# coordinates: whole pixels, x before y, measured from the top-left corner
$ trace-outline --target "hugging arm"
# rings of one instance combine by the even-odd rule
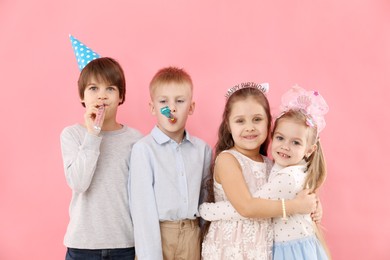
[[[211,203],[204,203],[200,205],[199,210],[200,216],[204,219],[208,221],[227,220],[235,220],[246,219],[246,218],[240,215],[235,209],[229,201],[219,201],[221,202]]]
[[[292,176],[284,175],[279,175],[269,182],[265,184],[252,196],[249,191],[238,165],[229,164],[229,160],[222,165],[216,164],[215,172],[218,173],[218,169],[227,172],[221,179],[221,183],[228,198],[232,202],[224,201],[213,203],[203,203],[200,207],[200,213],[203,218],[209,221],[224,220],[238,220],[248,218],[264,218],[279,217],[283,215],[282,204],[278,199],[285,198],[289,198],[295,187],[290,186]],[[316,204],[316,195],[309,194],[309,190],[303,190],[296,197],[285,201],[287,214],[306,214],[314,211]],[[220,161],[224,159],[223,156]],[[230,154],[225,154],[230,156]]]
[[[215,180],[220,183],[231,205],[227,202],[220,202],[213,204],[202,204],[200,210],[201,216],[208,220],[217,220],[217,217],[221,217],[220,219],[232,220],[246,218],[264,218],[279,217],[283,215],[282,204],[279,200],[257,198],[254,196],[260,196],[256,192],[253,196],[249,191],[244,178],[242,174],[240,165],[233,155],[227,153],[223,153],[218,156],[218,160],[216,161],[214,173],[215,175]],[[286,200],[286,214],[305,214],[314,211],[316,203],[315,194],[308,195],[309,191],[304,190],[295,198],[290,200]]]

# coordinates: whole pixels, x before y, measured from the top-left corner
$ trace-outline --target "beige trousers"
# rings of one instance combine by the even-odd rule
[[[162,243],[163,256],[164,260],[200,260],[201,249],[200,240],[200,229],[198,219],[194,220],[168,221],[160,222],[160,227]]]

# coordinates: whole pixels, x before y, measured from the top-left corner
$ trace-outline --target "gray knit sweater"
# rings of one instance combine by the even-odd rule
[[[99,136],[90,135],[83,126],[78,124],[64,128],[61,134],[61,146],[66,179],[68,184],[72,190],[72,197],[69,209],[70,219],[64,240],[64,245],[71,248],[90,249],[123,248],[134,246],[133,227],[129,208],[127,187],[129,171],[130,154],[134,143],[142,137],[141,133],[134,129],[124,126],[119,130],[106,132],[102,131]]]

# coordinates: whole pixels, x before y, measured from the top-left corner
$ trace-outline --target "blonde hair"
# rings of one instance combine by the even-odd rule
[[[304,187],[311,189],[315,193],[318,189],[325,181],[327,172],[326,168],[326,164],[319,138],[317,138],[317,127],[311,127],[306,124],[307,116],[300,110],[288,110],[275,120],[274,130],[277,128],[278,124],[281,119],[291,119],[305,126],[310,130],[308,138],[308,145],[316,145],[317,149],[312,152],[309,157],[304,158],[307,163],[307,176]],[[272,137],[274,133],[273,131]]]
[[[307,177],[305,181],[304,187],[309,188],[313,192],[317,192],[320,187],[324,182],[326,178],[327,173],[326,164],[320,141],[318,135],[317,126],[311,127],[307,125],[307,115],[300,110],[289,110],[285,112],[275,120],[274,130],[277,128],[278,124],[281,119],[291,119],[305,126],[310,130],[308,138],[308,145],[316,145],[317,149],[312,152],[309,156],[304,158],[307,163]],[[330,251],[328,247],[323,233],[323,228],[319,224],[313,223],[313,227],[315,231],[316,235],[323,247],[329,259],[331,259]],[[272,136],[275,134],[272,132]]]
[[[152,96],[155,90],[159,85],[173,83],[183,84],[187,84],[189,85],[191,89],[191,94],[193,89],[193,85],[192,80],[189,74],[183,69],[175,67],[167,67],[159,70],[154,76],[151,81],[149,85],[149,91],[151,96]]]

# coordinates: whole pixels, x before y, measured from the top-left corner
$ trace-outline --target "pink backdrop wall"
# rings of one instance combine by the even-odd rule
[[[384,166],[389,155],[390,43],[390,2],[386,0],[363,0],[221,1],[203,1],[156,0],[134,1],[123,0],[109,1],[58,1],[40,0],[34,1],[0,0],[0,73],[1,85],[0,170],[0,259],[63,259],[65,251],[62,241],[68,220],[68,205],[71,193],[65,182],[60,151],[59,134],[64,126],[82,121],[83,109],[77,97],[76,82],[79,73],[68,37],[70,32],[102,55],[117,58],[127,72],[128,92],[126,103],[120,109],[119,118],[122,123],[130,125],[146,133],[152,128],[154,120],[147,110],[148,95],[147,86],[154,73],[163,66],[174,65],[186,68],[193,77],[195,88],[196,111],[187,124],[189,130],[213,146],[224,103],[224,93],[227,88],[242,81],[270,82],[269,100],[276,109],[281,94],[296,82],[306,88],[317,89],[325,96],[331,108],[327,118],[328,125],[321,137],[328,162],[329,175],[322,192],[324,212],[323,220],[329,245],[335,259],[390,259],[388,244],[390,239],[389,172]]]

